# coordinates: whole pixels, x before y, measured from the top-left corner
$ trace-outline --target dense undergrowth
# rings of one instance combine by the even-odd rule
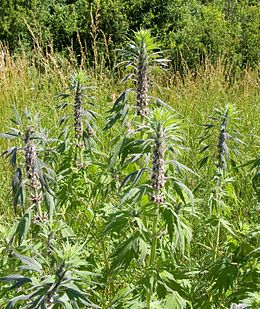
[[[184,78],[169,70],[162,70],[161,65],[168,62],[157,51],[157,43],[145,32],[137,32],[122,55],[128,61],[111,72],[98,65],[95,70],[78,67],[76,58],[64,59],[53,53],[45,55],[38,49],[29,60],[24,53],[14,58],[3,47],[0,54],[0,115],[2,136],[0,144],[1,161],[0,222],[0,307],[15,308],[229,308],[259,308],[259,303],[259,120],[259,89],[257,72],[247,69],[239,77],[231,80],[226,66],[220,61],[214,66],[207,62],[195,72],[187,72]]]

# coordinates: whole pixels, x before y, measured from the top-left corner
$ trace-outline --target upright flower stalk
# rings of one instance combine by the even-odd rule
[[[137,83],[136,81],[137,87],[136,100],[137,104],[136,105],[136,109],[137,115],[139,115],[142,117],[147,116],[149,112],[148,107],[149,102],[148,97],[148,79],[147,72],[148,60],[148,56],[145,41],[145,36],[141,36],[140,44],[140,48],[138,57],[137,76]]]
[[[82,95],[81,86],[79,81],[77,81],[76,88],[75,98],[74,111],[74,122],[75,138],[77,141],[76,147],[82,147],[83,129],[83,124],[82,105]]]
[[[57,96],[63,99],[69,99],[71,100],[59,105],[59,109],[64,109],[70,106],[73,108],[73,113],[66,114],[61,118],[60,123],[66,125],[69,119],[71,119],[71,124],[73,126],[73,130],[72,134],[74,135],[73,140],[73,163],[75,167],[82,168],[84,165],[84,153],[86,144],[86,140],[90,138],[95,135],[93,119],[96,118],[97,113],[90,109],[86,109],[85,106],[87,104],[95,105],[93,103],[94,97],[86,94],[86,91],[93,91],[96,87],[84,84],[87,80],[87,76],[83,73],[85,72],[81,71],[72,75],[72,80],[70,86],[66,88],[70,93],[62,93]],[[73,117],[73,121],[71,118]]]
[[[144,123],[144,121],[149,114],[150,96],[150,90],[153,79],[152,72],[153,74],[155,68],[161,70],[163,66],[167,66],[168,60],[161,57],[163,53],[160,49],[160,44],[151,34],[150,30],[139,29],[141,30],[133,32],[133,38],[128,41],[125,49],[121,50],[123,61],[117,64],[117,66],[124,66],[127,73],[121,82],[127,82],[131,81],[132,86],[124,91],[114,102],[113,108],[109,111],[113,114],[109,116],[109,120],[105,128],[106,130],[111,128],[121,118],[121,123],[125,125],[129,111],[131,111],[131,104],[129,93],[135,93],[135,105],[136,115],[141,117],[142,123]]]
[[[220,170],[225,170],[227,166],[226,165],[226,161],[225,156],[226,156],[228,152],[228,148],[226,142],[228,138],[227,130],[228,116],[228,108],[227,108],[224,113],[220,129],[217,148],[218,149],[218,153],[217,157],[218,161],[217,165]]]
[[[152,196],[152,200],[157,204],[159,204],[163,202],[164,201],[164,197],[162,191],[161,193],[163,186],[164,188],[165,180],[165,160],[164,162],[165,147],[164,143],[165,139],[165,134],[163,129],[161,125],[159,124],[158,124],[156,129],[156,133],[154,139],[153,162],[152,160],[153,169],[152,178],[151,176],[152,185],[154,192]]]
[[[32,127],[28,127],[26,131],[25,138],[25,144],[26,142],[25,151],[25,167],[27,175],[27,179],[29,180],[30,194],[30,198],[32,205],[35,205],[38,213],[39,217],[42,218],[41,203],[43,199],[41,188],[40,178],[36,168],[36,161],[37,157],[36,152],[36,147],[32,140],[33,139],[34,131]]]
[[[75,95],[74,112],[74,128],[76,143],[76,147],[80,150],[76,152],[76,163],[78,167],[82,167],[83,163],[83,120],[82,99],[82,87],[79,80],[77,80],[76,83]],[[78,162],[77,159],[77,155],[78,157]]]

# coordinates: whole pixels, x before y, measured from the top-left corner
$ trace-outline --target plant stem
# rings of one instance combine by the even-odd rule
[[[107,270],[108,273],[109,270],[109,264],[107,256],[107,254],[104,241],[103,239],[101,242],[101,244],[104,257],[105,266]],[[108,277],[109,287],[110,293],[113,298],[114,295],[114,287],[113,282],[109,276]]]
[[[217,233],[216,238],[216,244],[214,252],[214,260],[216,260],[218,252],[219,243],[220,233],[220,221],[218,221]]]
[[[150,266],[154,263],[156,256],[157,238],[157,226],[159,211],[158,206],[155,210],[155,215],[153,219],[152,232],[152,244],[151,249],[150,262]]]
[[[147,295],[146,300],[147,309],[150,309],[151,307],[151,289],[147,291]]]
[[[157,237],[157,226],[159,213],[159,209],[157,206],[154,213],[154,216],[152,226],[152,240],[151,251],[150,255],[149,266],[152,266],[156,258]],[[151,286],[147,292],[146,298],[147,308],[148,309],[152,308],[151,307],[151,296],[153,292],[153,286]]]

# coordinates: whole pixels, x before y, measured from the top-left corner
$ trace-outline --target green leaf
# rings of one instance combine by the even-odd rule
[[[182,174],[182,171],[186,171],[191,173],[197,176],[199,175],[185,165],[180,163],[181,162],[179,162],[175,160],[170,161],[173,163],[176,170],[181,174]]]
[[[126,267],[130,264],[133,259],[133,258],[137,258],[137,254],[139,250],[139,241],[140,233],[136,232],[131,236],[118,247],[111,257],[112,258],[114,258],[113,263],[112,261],[111,269],[114,270],[121,266]]]
[[[191,203],[192,207],[194,207],[194,196],[192,192],[186,185],[179,181],[175,179],[173,179],[174,188],[176,189],[176,193],[177,193],[186,205],[187,202],[183,194],[183,192],[185,192],[189,198],[189,199]]]
[[[18,137],[20,135],[18,134],[9,132],[7,133],[2,133],[1,132],[0,137],[10,139],[14,139]]]
[[[30,227],[31,221],[31,215],[32,215],[30,210],[29,209],[21,219],[19,223],[15,232],[18,236],[18,242],[20,246],[21,244],[22,239],[25,239]]]
[[[118,157],[120,153],[125,140],[124,136],[123,138],[120,138],[115,147],[113,151],[113,154],[110,160],[109,167],[110,169],[114,168],[116,163],[117,157]]]
[[[231,227],[229,222],[226,220],[222,218],[219,218],[219,221],[223,228],[227,230],[229,233],[235,237],[236,236]]]
[[[18,307],[15,307],[17,302],[21,301],[22,300],[28,300],[29,296],[30,295],[20,295],[18,296],[17,296],[13,298],[9,301],[7,306],[6,309],[16,308]]]
[[[50,220],[51,222],[55,208],[55,203],[54,198],[47,190],[44,195],[45,197],[46,204],[48,208],[48,212]]]
[[[0,277],[0,281],[5,282],[15,281],[15,283],[7,290],[11,290],[16,289],[27,283],[32,281],[31,279],[20,275],[9,275],[9,276],[1,278]]]
[[[178,292],[174,291],[172,291],[171,294],[170,294],[166,296],[165,309],[183,309],[187,308],[187,301],[180,296]]]
[[[25,192],[22,179],[22,171],[20,167],[18,167],[16,171],[12,180],[13,201],[13,205],[15,213],[17,212],[17,207],[19,203],[20,202],[23,207],[25,203]]]
[[[200,169],[208,162],[209,156],[207,156],[203,158],[198,162],[199,168]]]
[[[15,119],[11,119],[11,121],[20,126],[22,125],[22,121],[20,116],[15,106],[13,106],[13,112]]]
[[[125,194],[121,201],[120,205],[121,205],[127,201],[135,197],[140,191],[140,189],[138,188],[134,188],[132,189]]]
[[[119,190],[125,185],[132,181],[132,185],[130,186],[134,186],[137,185],[143,174],[146,170],[146,168],[142,168],[142,169],[135,171],[131,173],[127,176],[124,179],[119,189]]]
[[[84,304],[93,308],[100,308],[100,307],[94,304],[88,299],[86,297],[84,292],[79,289],[76,285],[70,282],[68,283],[64,283],[60,285],[65,288],[64,289],[64,290],[66,294],[67,294],[70,299],[80,299],[80,301]]]
[[[140,254],[139,256],[139,260],[141,264],[144,262],[147,255],[147,245],[145,241],[144,242],[143,238],[140,237],[139,242],[139,250]]]
[[[20,266],[19,268],[26,270],[28,270],[40,272],[42,271],[42,266],[34,259],[30,257],[24,256],[21,255],[15,252],[14,254],[19,258],[21,262],[25,264],[24,266]]]
[[[120,233],[125,226],[126,228],[127,223],[129,219],[129,212],[119,212],[121,213],[116,213],[109,221],[108,219],[108,223],[104,229],[102,234],[105,235],[105,234],[113,232]]]

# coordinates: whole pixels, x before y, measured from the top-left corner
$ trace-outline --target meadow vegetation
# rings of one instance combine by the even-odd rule
[[[169,308],[260,308],[259,281],[259,197],[260,192],[259,165],[259,81],[256,68],[248,67],[235,73],[223,57],[217,57],[214,62],[206,56],[196,69],[191,69],[189,63],[181,73],[171,65],[167,53],[147,29],[133,32],[129,40],[125,40],[113,70],[99,61],[103,54],[98,54],[93,66],[88,66],[82,51],[80,63],[72,49],[67,49],[68,57],[37,45],[29,55],[23,50],[14,54],[2,44],[0,52],[0,110],[1,132],[0,150],[1,156],[0,195],[0,308]]]

